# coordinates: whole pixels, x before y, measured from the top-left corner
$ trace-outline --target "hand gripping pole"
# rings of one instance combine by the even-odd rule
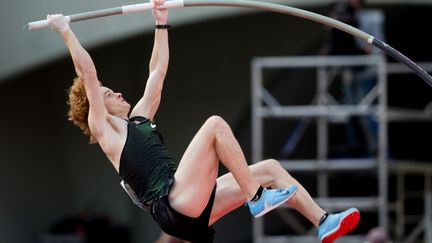
[[[317,22],[330,27],[335,28],[359,38],[368,43],[377,47],[400,62],[404,64],[420,77],[428,84],[432,87],[432,77],[418,65],[401,53],[385,43],[366,33],[356,28],[331,18],[308,11],[275,3],[261,2],[249,0],[173,0],[171,1],[166,1],[162,7],[163,8],[198,7],[199,6],[221,6],[236,7],[251,8],[275,12],[295,16]],[[83,20],[96,18],[113,15],[140,12],[151,9],[151,3],[144,3],[142,4],[128,5],[121,7],[100,10],[82,13],[68,16],[70,18],[70,22],[75,22]],[[29,30],[38,29],[48,27],[48,23],[46,19],[39,21],[28,23]]]

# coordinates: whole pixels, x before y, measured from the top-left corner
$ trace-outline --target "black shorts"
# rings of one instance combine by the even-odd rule
[[[209,220],[215,197],[216,185],[215,186],[208,203],[202,214],[197,218],[191,218],[176,211],[169,205],[168,194],[175,178],[173,178],[167,182],[162,189],[158,197],[154,199],[153,203],[152,203],[150,212],[155,220],[164,232],[174,237],[194,243],[212,243],[215,231],[211,226],[208,226]]]

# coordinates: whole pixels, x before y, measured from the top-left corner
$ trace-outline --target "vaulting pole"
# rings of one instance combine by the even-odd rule
[[[404,64],[420,77],[432,87],[432,77],[418,65],[401,53],[387,44],[371,35],[351,26],[331,18],[308,11],[296,8],[273,3],[244,0],[174,0],[165,2],[163,7],[168,8],[194,7],[205,6],[218,6],[233,7],[252,8],[285,14],[299,17],[323,24],[350,34],[367,42],[368,43],[377,47],[400,62]],[[122,7],[111,8],[76,14],[68,16],[70,22],[74,22],[107,16],[139,12],[145,11],[151,9],[151,3],[144,3],[142,4],[126,5]],[[32,22],[27,25],[29,30],[44,28],[48,27],[48,23],[46,19],[40,21]]]

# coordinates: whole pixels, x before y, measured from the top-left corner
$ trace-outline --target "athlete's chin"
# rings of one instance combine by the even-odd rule
[[[127,101],[122,101],[122,106],[124,106],[126,108],[130,109],[131,106],[130,105]]]
[[[128,112],[129,113],[131,106],[129,103],[125,102],[125,108]]]

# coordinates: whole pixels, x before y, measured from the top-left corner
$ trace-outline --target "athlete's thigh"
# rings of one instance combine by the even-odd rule
[[[218,171],[218,166],[219,160],[214,147],[214,133],[209,124],[205,123],[200,129],[192,140],[185,152],[180,162],[177,170],[175,174],[175,182],[170,192],[169,197],[170,203],[173,208],[181,213],[193,217],[198,217],[207,204],[217,179]]]

